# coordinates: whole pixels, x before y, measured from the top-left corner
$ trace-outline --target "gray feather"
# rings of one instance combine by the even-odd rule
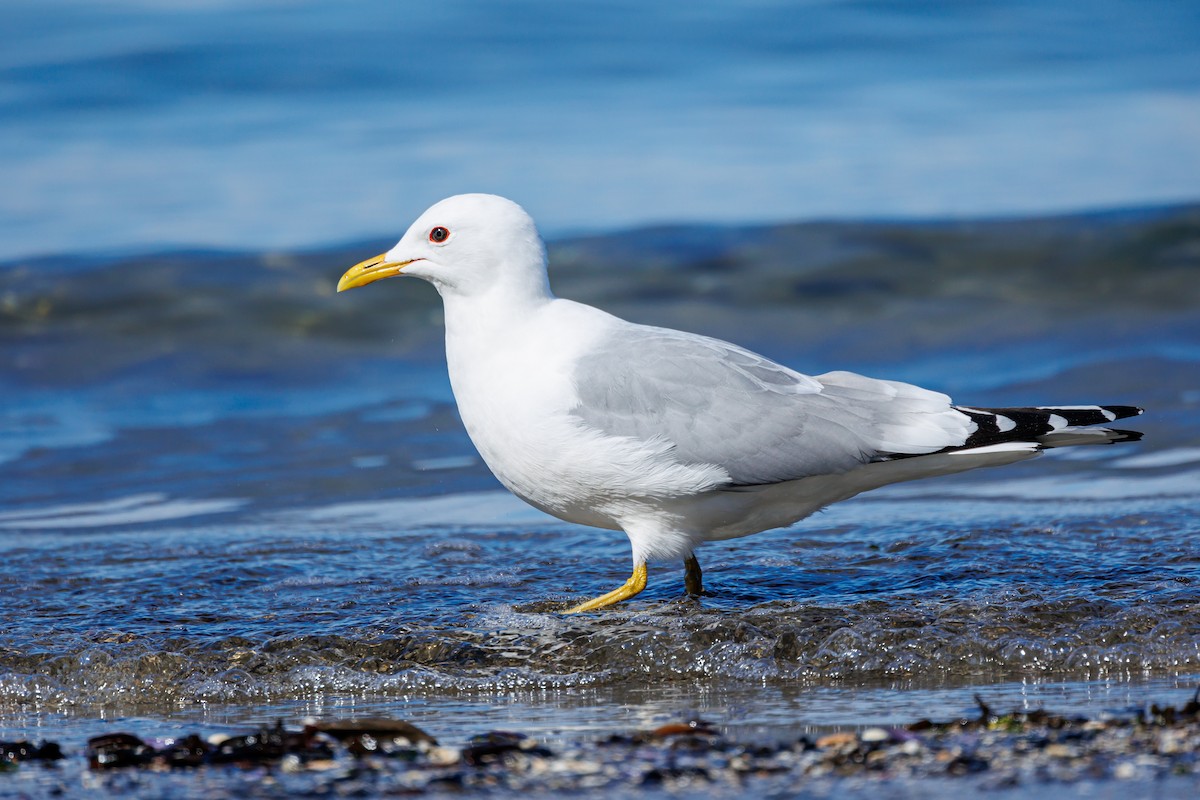
[[[928,453],[964,443],[972,425],[965,415],[950,410],[948,397],[905,384],[874,380],[846,372],[811,378],[745,350],[718,340],[662,329],[631,326],[612,335],[578,362],[574,377],[580,400],[573,414],[605,435],[669,441],[679,462],[714,464],[726,469],[732,485],[761,485],[844,471],[894,455]]]

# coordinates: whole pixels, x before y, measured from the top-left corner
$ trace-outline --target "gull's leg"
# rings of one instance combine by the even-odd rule
[[[699,596],[704,594],[702,576],[702,570],[700,565],[694,554],[690,554],[684,559],[685,573],[685,589],[688,595],[695,596]]]
[[[647,570],[645,562],[635,564],[632,575],[621,587],[608,593],[568,609],[563,613],[577,613],[594,610],[606,607],[630,598],[640,593],[647,585]]]

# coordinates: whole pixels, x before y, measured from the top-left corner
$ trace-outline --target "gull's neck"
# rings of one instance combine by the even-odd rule
[[[486,408],[490,404],[488,387],[495,371],[508,372],[500,365],[527,346],[541,311],[554,300],[548,289],[542,293],[490,291],[470,296],[447,293],[443,295],[445,318],[445,345],[448,373],[458,407],[473,439],[479,434],[470,421],[475,419],[480,407]]]
[[[482,291],[467,293],[450,290],[442,292],[445,317],[448,357],[452,350],[487,348],[507,339],[542,308],[555,299],[550,289],[545,271],[541,269],[532,275],[526,274],[522,279],[497,281]]]

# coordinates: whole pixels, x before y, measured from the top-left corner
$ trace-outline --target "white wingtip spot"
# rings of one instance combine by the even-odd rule
[[[1014,420],[1006,416],[996,414],[998,415],[994,415],[999,432],[1006,432],[1015,428],[1016,424]]]
[[[1048,419],[1048,423],[1054,431],[1067,427],[1068,423],[1064,417],[1056,414],[1051,414]]]

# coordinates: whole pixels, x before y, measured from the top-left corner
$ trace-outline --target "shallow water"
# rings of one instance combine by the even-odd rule
[[[740,739],[780,740],[804,732],[970,715],[977,692],[996,708],[1038,708],[1095,715],[1181,699],[1200,681],[1200,435],[1195,422],[1200,393],[1196,209],[1187,208],[1107,217],[946,226],[810,225],[752,229],[664,229],[558,242],[551,249],[559,291],[646,321],[688,327],[748,343],[811,373],[836,367],[921,382],[977,405],[1089,402],[1142,403],[1149,412],[1127,425],[1147,433],[1143,443],[1056,451],[1026,464],[888,488],[836,506],[792,528],[701,548],[708,597],[684,598],[680,565],[652,565],[648,591],[611,612],[567,618],[555,609],[616,586],[629,573],[624,536],[548,519],[506,494],[486,472],[457,421],[441,363],[437,298],[417,281],[333,297],[332,280],[370,246],[290,258],[172,253],[44,269],[16,263],[0,271],[0,335],[9,358],[0,367],[0,738],[54,739],[78,750],[89,735],[123,728],[154,736],[226,731],[280,719],[392,716],[413,720],[451,744],[490,728],[513,728],[556,742],[645,727],[698,714]],[[654,245],[629,259],[630,240]]]
[[[617,535],[541,522],[502,494],[461,497],[475,512],[496,519],[528,517],[521,525],[461,521],[451,503],[425,500],[379,502],[282,514],[258,526],[195,523],[181,528],[149,523],[151,530],[14,537],[4,551],[7,612],[18,622],[6,635],[4,699],[51,709],[113,703],[169,709],[194,702],[251,703],[325,695],[464,694],[685,683],[719,688],[729,682],[795,687],[860,685],[898,680],[941,685],[1023,678],[1088,678],[1200,671],[1200,637],[1194,626],[1200,563],[1189,526],[1192,496],[1149,482],[1151,496],[1032,500],[1014,515],[1012,497],[988,497],[997,484],[983,482],[980,495],[863,500],[844,511],[836,508],[798,529],[702,550],[711,598],[683,600],[678,567],[659,567],[647,595],[613,613],[577,618],[548,613],[555,601],[573,600],[624,580],[628,548]]]

